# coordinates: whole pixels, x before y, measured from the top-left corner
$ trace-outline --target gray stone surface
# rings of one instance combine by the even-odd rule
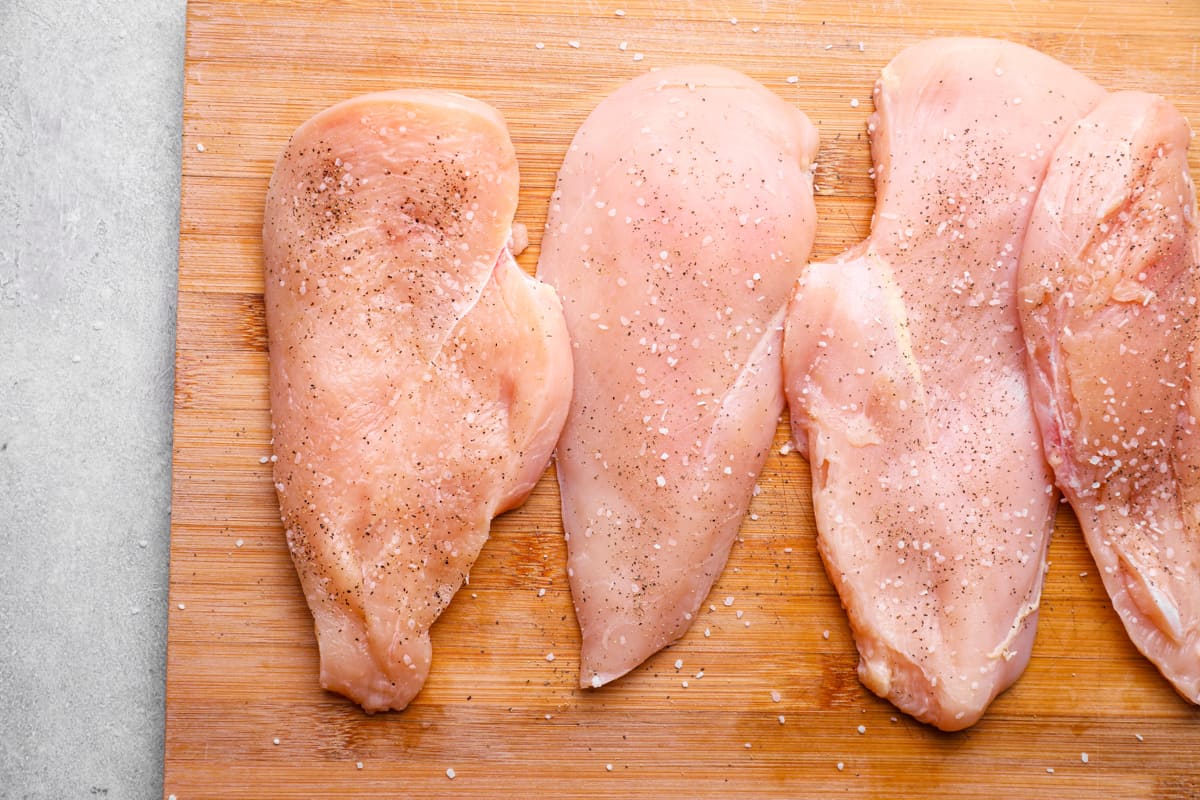
[[[0,0],[0,798],[149,798],[161,795],[172,392],[185,4],[179,0]]]

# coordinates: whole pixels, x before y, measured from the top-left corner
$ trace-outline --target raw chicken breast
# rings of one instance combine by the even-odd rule
[[[1015,300],[1017,261],[1037,192],[1054,149],[1071,124],[1098,103],[1103,91],[1088,79],[1045,55],[1012,43],[982,39],[933,39],[905,50],[885,68],[875,90],[876,113],[870,123],[878,198],[869,239],[833,261],[813,264],[804,273],[788,313],[784,360],[785,384],[796,443],[811,463],[819,551],[850,620],[860,657],[859,676],[866,686],[914,717],[948,731],[976,722],[994,697],[1017,679],[1029,659],[1056,500],[1031,406]]]
[[[573,370],[564,319],[554,290],[521,273],[507,249],[518,195],[518,166],[503,120],[494,109],[466,97],[436,92],[398,91],[355,98],[320,113],[299,128],[274,169],[265,210],[266,307],[276,482],[288,543],[315,622],[321,660],[321,685],[354,699],[369,711],[404,708],[417,694],[431,666],[430,627],[462,583],[488,535],[491,517],[520,504],[544,471],[567,411]]]
[[[601,103],[580,128],[561,167],[537,271],[560,292],[573,342],[576,383],[570,414],[556,453],[572,593],[582,634],[581,685],[596,686],[614,680],[683,635],[726,560],[773,437],[783,403],[780,356],[783,310],[799,270],[809,255],[814,232],[811,162],[817,147],[817,133],[805,116],[741,73],[708,65],[666,69],[636,78]]]
[[[1032,392],[1049,459],[1060,486],[1074,508],[1116,610],[1134,643],[1191,702],[1200,702],[1200,410],[1197,301],[1200,290],[1200,236],[1186,154],[1190,135],[1185,119],[1161,97],[1125,91],[1110,96],[1072,130],[1055,155],[1034,212],[1020,264],[1020,312],[1028,350]]]

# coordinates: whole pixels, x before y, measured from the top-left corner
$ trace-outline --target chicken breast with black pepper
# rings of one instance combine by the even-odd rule
[[[780,355],[783,314],[791,288],[811,249],[815,225],[811,170],[818,134],[806,117],[747,76],[724,68],[691,65],[652,72],[625,84],[596,108],[577,132],[559,172],[537,273],[559,290],[573,341],[576,382],[570,413],[556,453],[572,594],[582,634],[581,685],[598,686],[619,677],[683,635],[728,558],[783,408]]]
[[[428,91],[397,91],[357,97],[321,112],[298,128],[278,162],[269,186],[263,229],[275,480],[290,551],[315,621],[322,686],[354,699],[369,711],[404,708],[418,693],[431,667],[430,627],[458,590],[487,538],[492,517],[521,503],[545,470],[568,408],[573,366],[560,304],[553,290],[521,272],[509,249],[518,194],[517,160],[503,120],[492,107],[459,95]]]
[[[1031,402],[1016,304],[1017,266],[1033,205],[1053,152],[1069,127],[1102,99],[1102,88],[1065,65],[1028,48],[1000,40],[932,39],[904,50],[885,68],[876,87],[870,128],[876,183],[876,206],[869,238],[835,260],[811,265],[800,282],[788,314],[784,361],[786,391],[796,443],[811,465],[819,550],[851,623],[860,658],[859,677],[868,688],[921,720],[950,731],[977,721],[994,697],[1017,679],[1030,657],[1056,497]]]
[[[1035,407],[1057,483],[1073,507],[1114,606],[1132,641],[1191,702],[1200,704],[1200,447],[1199,318],[1200,250],[1195,191],[1186,160],[1191,131],[1181,114],[1162,98],[1139,92],[1114,93],[1073,128],[1055,155],[1035,209],[1021,259],[1019,278],[1021,320],[1027,344]]]

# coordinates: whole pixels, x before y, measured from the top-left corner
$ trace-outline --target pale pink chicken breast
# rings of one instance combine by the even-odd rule
[[[949,731],[977,722],[993,698],[1016,680],[1029,660],[1056,499],[1030,400],[1015,299],[1017,263],[1034,200],[1053,151],[1071,124],[1094,106],[1104,93],[1096,84],[1052,58],[1010,42],[965,38],[929,40],[903,51],[885,68],[875,90],[876,112],[870,123],[878,199],[869,238],[837,259],[807,267],[788,312],[784,357],[785,384],[796,443],[811,465],[819,550],[848,615],[860,656],[859,675],[866,686],[916,718]]]
[[[686,66],[650,73],[631,81],[597,106],[576,135],[557,178],[537,273],[559,290],[571,334],[577,379],[570,414],[556,453],[572,592],[582,636],[581,686],[598,686],[619,677],[682,635],[725,564],[764,461],[783,405],[780,356],[783,310],[799,270],[809,255],[814,233],[811,162],[817,148],[817,132],[804,115],[743,74],[710,66]]]
[[[298,128],[276,166],[268,192],[264,225],[274,472],[288,544],[316,624],[323,687],[346,695],[370,711],[404,708],[420,690],[431,665],[430,627],[461,585],[485,541],[492,517],[523,502],[546,467],[570,402],[572,362],[561,306],[553,290],[520,272],[508,248],[518,196],[518,164],[504,122],[494,108],[460,95],[427,91],[395,91],[354,98],[320,113]]]
[[[1055,154],[1035,209],[1021,259],[1019,278],[1021,320],[1028,350],[1032,392],[1049,459],[1061,489],[1072,504],[1116,610],[1133,642],[1190,702],[1200,703],[1200,416],[1197,298],[1200,294],[1200,246],[1193,185],[1186,162],[1190,133],[1185,119],[1162,97],[1123,91],[1110,96],[1074,127]]]

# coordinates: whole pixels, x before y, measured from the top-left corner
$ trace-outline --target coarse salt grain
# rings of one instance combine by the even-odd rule
[[[602,685],[602,681],[599,675],[593,675],[591,680],[591,684],[593,688],[598,688]]]
[[[1054,774],[1055,770],[1051,767],[1047,767],[1049,768],[1046,768],[1046,772],[1049,774]]]
[[[259,458],[259,463],[261,464],[265,464],[269,462],[269,456],[263,456]]]
[[[1081,762],[1085,764],[1089,763],[1089,756],[1087,752],[1081,752]]]
[[[611,763],[607,763],[605,766],[606,771],[610,771],[609,772],[613,771],[613,766]]]
[[[573,48],[576,49],[580,48],[581,45],[579,41],[575,40],[568,41],[568,45]]]
[[[546,653],[545,660],[548,662],[553,662],[557,656],[552,652]]]
[[[853,108],[858,108],[860,104],[858,99],[853,97],[850,101],[850,106]]]
[[[785,724],[786,719],[784,715],[779,715],[778,717],[778,721],[781,725]]]
[[[772,702],[778,703],[781,702],[782,697],[780,692],[776,690],[772,690],[770,694]]]
[[[278,746],[280,743],[280,739],[277,737],[272,740],[273,745]]]
[[[185,610],[187,606],[183,603],[179,603],[176,607],[180,610]]]
[[[822,635],[823,639],[828,640],[830,637],[830,632],[827,630],[823,630]]]
[[[729,607],[733,605],[735,601],[735,598],[731,596],[727,596],[723,602],[724,606]]]
[[[615,16],[620,17],[624,17],[626,13],[623,9],[616,9],[614,12]],[[611,769],[611,764],[610,767]]]
[[[452,768],[447,768],[445,773],[448,779],[453,780],[456,776],[456,771]]]
[[[199,152],[205,152],[206,149],[204,144],[202,143],[197,143],[196,146],[196,150]]]
[[[681,659],[677,659],[674,664],[674,666],[676,670],[680,670],[682,668],[683,664],[683,660]]]
[[[356,768],[360,770],[364,768],[363,762],[359,761],[357,762],[356,763]]]
[[[840,771],[844,770],[844,763],[839,761],[836,765],[837,770]]]
[[[790,84],[794,84],[798,83],[799,79],[797,75],[791,75],[786,78],[786,82]]]
[[[538,42],[534,45],[536,49],[540,50],[544,49],[545,46],[543,42]]]
[[[861,735],[865,734],[867,730],[865,726],[860,724],[857,728],[857,732]]]
[[[244,545],[244,540],[242,539],[237,539],[235,542],[235,547],[240,548]]]
[[[643,53],[638,52],[633,55],[633,61],[640,62],[644,57]]]

